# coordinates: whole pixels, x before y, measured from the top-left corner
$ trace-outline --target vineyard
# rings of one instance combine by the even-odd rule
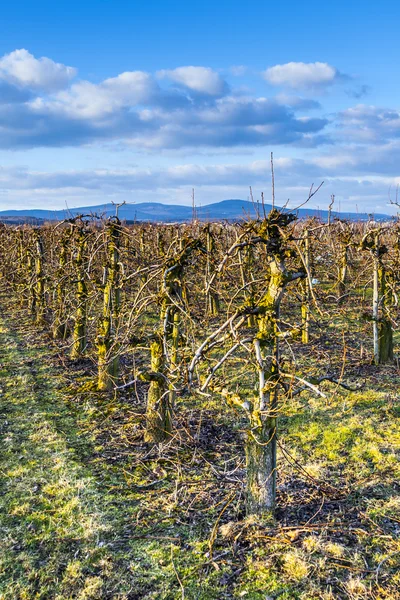
[[[1,516],[0,599],[9,600],[94,598],[119,600],[150,599],[353,599],[396,600],[400,584],[399,405],[400,223],[299,220],[292,214],[273,209],[267,216],[260,208],[260,218],[237,223],[125,224],[116,216],[107,220],[84,215],[41,227],[1,225],[0,234],[0,346]]]

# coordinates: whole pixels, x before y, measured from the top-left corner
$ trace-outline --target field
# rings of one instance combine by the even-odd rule
[[[398,305],[400,249],[398,224],[298,221],[276,212],[242,224],[125,225],[115,218],[103,223],[86,218],[41,228],[4,226],[0,232],[0,353],[1,507],[0,596],[1,600],[66,599],[163,600],[282,599],[398,599],[400,554],[400,426]]]

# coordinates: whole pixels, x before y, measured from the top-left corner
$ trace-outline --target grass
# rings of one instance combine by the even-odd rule
[[[10,313],[4,300],[0,326],[0,524],[2,539],[0,554],[0,600],[90,599],[222,600],[227,598],[298,600],[357,598],[396,600],[400,583],[400,504],[399,497],[400,403],[397,394],[400,378],[394,367],[381,367],[372,372],[371,381],[379,377],[379,386],[368,383],[363,390],[351,393],[329,388],[328,399],[302,395],[286,410],[280,426],[279,499],[276,524],[245,518],[243,510],[244,475],[242,421],[217,401],[205,405],[193,398],[178,405],[176,436],[160,450],[143,443],[143,388],[114,397],[91,391],[90,364],[65,363],[56,346],[20,312]]]

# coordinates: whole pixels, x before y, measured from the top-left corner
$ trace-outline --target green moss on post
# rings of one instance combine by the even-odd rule
[[[270,263],[270,276],[269,285],[266,293],[260,301],[258,307],[259,312],[257,320],[258,332],[254,341],[255,359],[258,366],[259,386],[259,396],[252,404],[249,416],[250,420],[250,430],[247,435],[246,448],[247,481],[246,492],[246,508],[248,514],[267,515],[272,515],[275,509],[276,483],[276,430],[277,424],[276,415],[278,366],[277,321],[279,314],[279,306],[286,283],[283,263],[272,259]]]
[[[18,241],[17,258],[18,262],[17,273],[17,294],[20,306],[22,307],[27,304],[26,289],[26,281],[29,276],[27,272],[27,267],[29,266],[28,259],[28,250],[24,238],[24,234],[23,230],[18,230]]]
[[[373,342],[374,362],[376,365],[393,361],[393,338],[392,325],[390,315],[390,302],[392,294],[388,291],[386,268],[382,257],[387,253],[387,247],[380,242],[381,228],[367,231],[361,242],[361,248],[369,251],[372,257],[373,265],[373,307],[372,311],[373,333]]]
[[[209,289],[208,284],[210,280],[212,272],[211,263],[211,257],[215,249],[215,245],[213,236],[211,230],[210,224],[208,224],[205,229],[206,235],[206,248],[207,252],[206,257],[206,271],[205,278],[206,300],[206,314],[213,317],[218,316],[219,310],[219,299],[217,293],[213,290]]]
[[[43,324],[45,316],[45,298],[44,275],[43,267],[44,255],[43,244],[42,239],[38,230],[34,230],[35,254],[34,262],[35,266],[35,320],[37,324]]]
[[[116,219],[109,222],[106,230],[107,240],[107,257],[104,267],[104,284],[103,307],[103,314],[96,340],[98,359],[98,390],[110,390],[115,384],[117,380],[119,371],[119,361],[118,348],[116,342],[116,333],[119,324],[120,304],[120,233],[121,231],[119,219]]]
[[[248,514],[256,514],[262,516],[273,516],[275,508],[277,463],[276,455],[277,407],[278,398],[279,366],[278,324],[281,302],[288,284],[295,279],[305,276],[305,273],[289,273],[286,268],[286,239],[283,232],[289,223],[294,220],[294,216],[273,210],[268,217],[257,228],[255,233],[261,238],[265,239],[269,271],[269,278],[267,291],[257,304],[257,331],[253,345],[259,380],[259,397],[249,404],[248,416],[250,428],[247,436],[246,447],[247,480],[246,495],[246,505]]]
[[[75,258],[76,288],[76,309],[74,317],[75,322],[73,332],[73,339],[71,353],[71,359],[78,359],[82,357],[85,351],[87,343],[87,301],[88,295],[85,274],[84,258],[87,239],[87,233],[81,225],[77,233],[77,249]]]
[[[383,318],[380,322],[379,329],[379,364],[389,363],[393,362],[394,357],[393,350],[393,334],[391,321],[387,319]]]
[[[160,320],[155,339],[151,346],[151,366],[152,372],[148,378],[151,382],[148,394],[146,440],[157,442],[164,440],[169,436],[172,426],[172,409],[175,399],[174,385],[179,375],[179,361],[178,352],[180,339],[181,309],[185,304],[185,286],[183,280],[184,267],[192,252],[201,246],[200,240],[185,240],[179,240],[184,248],[178,250],[178,254],[173,256],[166,261],[165,269],[162,275],[162,282],[159,296],[160,306]]]
[[[309,333],[310,311],[310,268],[311,264],[310,249],[310,237],[309,230],[306,228],[304,232],[304,238],[303,242],[304,246],[304,265],[308,273],[309,277],[307,277],[303,283],[302,288],[303,288],[301,312],[302,318],[302,344],[309,344]]]
[[[252,272],[253,260],[253,252],[251,247],[246,247],[243,251],[240,248],[238,252],[240,274],[245,297],[245,301],[248,306],[254,306],[254,285],[252,284],[253,278]],[[249,329],[256,326],[256,321],[254,315],[249,315],[247,321]]]
[[[270,419],[262,425],[254,428],[247,434],[246,447],[246,467],[247,475],[246,498],[246,510],[247,514],[255,514],[261,516],[269,516],[274,513],[276,500],[276,423],[275,419]]]
[[[389,290],[388,290],[386,269],[381,259],[380,260],[380,265],[378,272],[380,287],[382,314],[379,324],[378,344],[379,344],[379,364],[392,363],[394,359],[393,344],[393,334],[392,323],[390,317],[390,306],[391,294]]]
[[[338,286],[339,298],[338,300],[341,304],[343,301],[343,296],[345,295],[348,276],[348,251],[349,247],[345,242],[341,248],[340,265]]]
[[[31,314],[34,315],[36,314],[37,297],[37,293],[35,284],[34,263],[34,259],[31,248],[27,248],[27,266],[28,284],[27,282],[28,289],[27,293],[28,299],[28,306]]]
[[[65,313],[65,271],[67,260],[67,253],[69,234],[63,236],[60,243],[61,244],[57,276],[56,293],[56,297],[55,316],[53,326],[53,339],[66,339],[68,334],[67,321],[67,316]]]
[[[169,397],[170,396],[166,379],[163,375],[165,368],[165,360],[162,341],[158,336],[152,341],[150,349],[151,353],[151,372],[147,378],[150,380],[150,386],[148,391],[147,400],[146,422],[145,441],[156,443],[162,442],[169,437],[172,426],[171,409]]]

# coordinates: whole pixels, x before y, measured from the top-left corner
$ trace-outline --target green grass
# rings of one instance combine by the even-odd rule
[[[216,401],[203,406],[200,399],[179,402],[177,435],[161,452],[143,443],[143,389],[113,397],[92,392],[87,366],[62,362],[56,347],[21,314],[3,314],[0,324],[0,531],[0,600],[70,599],[159,600],[222,600],[226,598],[304,600],[345,598],[398,599],[400,552],[399,452],[400,443],[398,375],[393,366],[377,370],[380,379],[379,392],[369,385],[357,393],[342,392],[327,384],[328,399],[303,395],[285,409],[280,425],[279,500],[276,525],[243,517],[243,486],[244,478],[242,420]]]

